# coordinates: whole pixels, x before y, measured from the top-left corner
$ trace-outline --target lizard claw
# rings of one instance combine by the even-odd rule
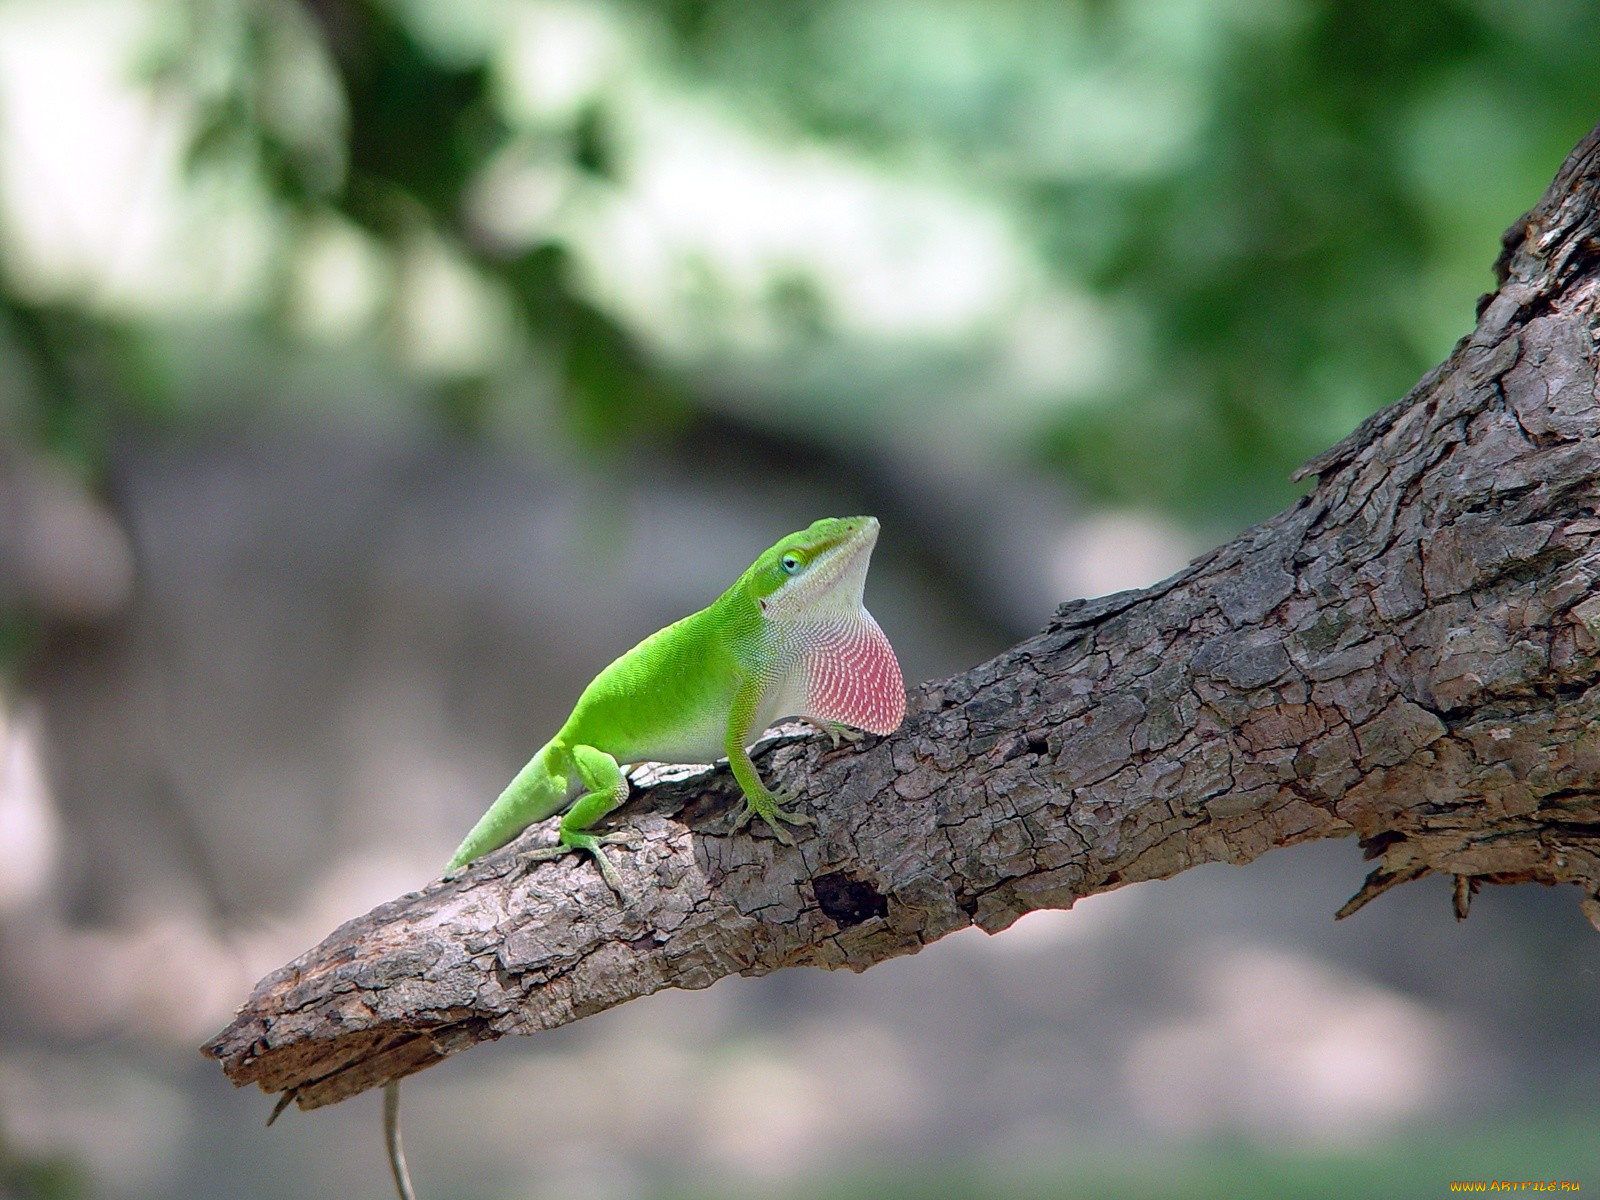
[[[865,735],[861,730],[835,722],[827,722],[817,721],[810,718],[801,718],[830,738],[830,749],[838,749],[842,742],[852,745],[858,745],[865,740]]]
[[[557,845],[521,852],[515,856],[512,877],[531,871],[537,863],[549,861],[563,856],[570,851],[565,846]]]
[[[610,834],[602,836],[579,833],[563,834],[563,840],[556,845],[523,852],[518,855],[518,871],[529,870],[535,863],[556,859],[573,852],[583,852],[591,855],[604,881],[621,902],[625,901],[621,877],[601,848],[602,844],[635,844],[624,834]]]
[[[747,796],[744,808],[732,822],[733,831],[741,830],[756,816],[761,817],[778,841],[785,845],[794,845],[793,835],[784,827],[784,823],[799,826],[814,826],[817,820],[809,814],[786,809],[782,806],[793,801],[796,797],[790,793],[770,793],[760,801],[753,801]]]

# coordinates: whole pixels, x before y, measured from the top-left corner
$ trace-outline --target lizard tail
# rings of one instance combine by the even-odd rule
[[[405,1156],[400,1127],[399,1106],[399,1091],[400,1081],[396,1079],[384,1083],[383,1112],[383,1121],[385,1144],[389,1163],[399,1200],[417,1200]]]
[[[566,805],[568,797],[567,770],[556,771],[562,753],[553,741],[541,748],[508,785],[471,830],[450,861],[446,871],[454,871],[511,841],[531,824],[561,811]]]

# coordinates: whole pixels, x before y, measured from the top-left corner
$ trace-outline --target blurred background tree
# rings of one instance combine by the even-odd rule
[[[10,837],[0,953],[0,1123],[63,1193],[210,1194],[275,1156],[253,1133],[209,1175],[199,1147],[244,1136],[198,1101],[216,1081],[164,1065],[170,1044],[200,1037],[254,977],[357,908],[423,879],[570,691],[628,639],[692,607],[777,533],[833,508],[871,508],[890,520],[881,580],[912,680],[955,669],[1039,624],[1055,600],[1149,581],[1224,534],[1293,500],[1289,472],[1416,381],[1469,327],[1500,237],[1600,113],[1600,7],[1576,0],[458,0],[0,0],[0,652],[8,672],[1,813]],[[1218,919],[1239,940],[1318,948],[1296,983],[1362,998],[1380,984],[1408,1002],[1350,1037],[1405,1037],[1417,1104],[1377,1105],[1379,1117],[1497,1119],[1505,1109],[1431,1103],[1514,1062],[1506,1109],[1595,1033],[1592,949],[1529,897],[1474,918],[1470,939],[1428,952],[1445,908],[1402,897],[1346,941],[1241,915],[1211,875]],[[988,1119],[958,1122],[956,1099],[861,1144],[923,1159],[951,1126],[978,1130],[948,1153],[1057,1143],[1107,1101],[1080,1084],[995,1083],[981,1064],[1034,1058],[1039,1038],[1076,1037],[1151,981],[1129,960],[1090,998],[948,1057],[949,1086]],[[1148,1063],[1155,1008],[1122,1030],[1123,1062],[1058,1069],[1131,1081],[1102,1130],[1299,1136],[1357,1114],[1341,1091],[1298,1109],[1264,1083],[1210,1121]],[[768,982],[740,1009],[747,1043],[724,1097],[805,1092],[756,1011],[777,996],[824,1027],[853,1005],[834,984]],[[122,984],[68,997],[59,972],[107,956],[165,964],[153,944],[192,962],[181,1001],[126,963]],[[1253,875],[1264,896],[1325,882],[1305,920],[1336,908],[1360,869],[1319,852]],[[105,1117],[110,1095],[189,1130],[117,1165],[51,1128],[84,1126],[114,1150],[150,1131]],[[1538,1049],[1500,1039],[1453,1075],[1448,1031],[1537,1011]],[[794,1182],[816,1165],[780,1141],[749,1160],[708,1133],[711,1159]],[[886,1031],[876,1104],[908,1103],[923,1077]],[[1204,955],[1154,989],[1228,1012]],[[339,1117],[306,1170],[368,1190],[380,1177],[331,1165],[352,1127]],[[1143,951],[1166,960],[1202,932],[1141,910]],[[697,1171],[637,1131],[617,1134],[654,1180]],[[1002,1187],[984,1172],[931,1175],[915,1194],[981,1195]],[[938,988],[890,965],[877,1012]],[[501,1185],[459,1175],[454,1194],[560,1194],[559,1183]],[[658,1007],[629,1046],[671,1042],[683,1007]],[[1018,995],[1061,986],[1043,943],[1015,986]],[[608,530],[611,566],[574,555],[575,529]],[[927,1034],[941,1044],[989,1002],[979,990]],[[1535,976],[1496,998],[1469,982],[1488,960],[1506,989],[1519,961]],[[521,1126],[488,1155],[502,1174],[526,1152]],[[130,1047],[75,1075],[95,1037]],[[988,951],[966,947],[939,959],[956,978]],[[1431,1196],[1454,1169],[1443,1152],[1418,1187]],[[638,1180],[605,1176],[585,1194],[628,1193]],[[89,1158],[86,1178],[55,1170],[59,1152]],[[552,1050],[587,1063],[578,1032]],[[1308,1166],[1313,1192],[1344,1167]],[[1290,968],[1245,955],[1268,981]]]

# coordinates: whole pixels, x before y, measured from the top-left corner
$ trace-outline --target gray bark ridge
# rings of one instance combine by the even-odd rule
[[[1497,290],[1483,299],[1477,328],[1409,394],[1304,468],[1319,481],[1302,501],[1150,589],[1064,605],[1043,631],[972,671],[915,689],[906,723],[895,735],[837,751],[818,737],[777,737],[760,756],[768,782],[798,792],[820,823],[794,847],[728,827],[739,794],[725,768],[644,786],[622,815],[642,844],[618,857],[630,902],[618,905],[589,863],[574,858],[518,873],[509,850],[347,923],[306,954],[262,980],[229,1027],[203,1048],[231,1077],[312,1109],[423,1068],[479,1042],[552,1028],[657,990],[801,965],[860,970],[972,924],[999,931],[1024,913],[1209,862],[1245,863],[1275,846],[1356,835],[1377,867],[1346,912],[1396,884],[1433,872],[1454,875],[1460,916],[1479,882],[1575,883],[1589,918],[1600,923],[1600,441],[1596,437],[1596,264],[1600,257],[1600,128],[1573,152],[1542,201],[1506,234]]]

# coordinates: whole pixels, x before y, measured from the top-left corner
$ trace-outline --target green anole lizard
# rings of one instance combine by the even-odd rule
[[[880,526],[874,517],[824,518],[766,550],[713,604],[654,633],[606,667],[584,691],[564,725],[515,777],[454,852],[447,876],[513,839],[531,824],[565,810],[556,847],[527,853],[529,861],[580,850],[592,854],[606,882],[621,895],[620,880],[600,845],[620,838],[593,834],[590,827],[626,800],[629,785],[621,767],[644,761],[695,763],[727,758],[745,799],[735,829],[758,815],[785,844],[793,841],[783,824],[813,824],[813,817],[783,807],[791,798],[766,788],[746,749],[776,718],[790,716],[882,734],[896,730],[905,712],[905,691],[893,649],[862,601],[865,578]]]
[[[592,855],[606,882],[621,898],[621,878],[601,847],[624,838],[591,832],[595,824],[625,801],[629,789],[623,766],[645,761],[698,764],[726,757],[745,800],[734,829],[759,816],[786,845],[794,840],[784,825],[814,825],[814,817],[785,807],[794,797],[767,789],[751,760],[747,747],[779,717],[796,716],[819,724],[836,739],[842,727],[886,735],[904,719],[906,691],[892,647],[863,603],[864,583],[880,524],[874,517],[824,518],[768,548],[713,604],[654,633],[606,667],[584,690],[567,721],[516,776],[464,839],[447,868],[446,879],[518,836],[529,825],[564,811],[556,845],[522,854],[530,862],[578,851]],[[399,1141],[397,1081],[386,1084],[385,1125],[390,1162],[402,1200],[412,1196]]]

